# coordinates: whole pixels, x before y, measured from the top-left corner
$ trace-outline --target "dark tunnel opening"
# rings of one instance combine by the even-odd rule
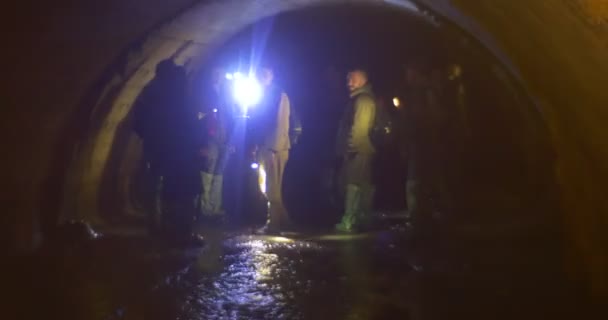
[[[220,66],[231,71],[262,57],[275,65],[278,81],[285,89],[302,119],[304,131],[300,144],[294,148],[287,172],[286,191],[290,207],[303,223],[331,218],[332,214],[306,197],[321,192],[319,186],[323,168],[327,166],[328,141],[334,139],[327,130],[336,124],[336,118],[344,107],[344,99],[329,111],[321,96],[326,69],[333,66],[339,74],[337,97],[346,95],[345,78],[347,69],[357,66],[368,68],[375,92],[398,123],[400,110],[391,105],[394,97],[403,98],[407,84],[405,79],[408,63],[419,61],[427,66],[426,77],[437,77],[444,104],[457,105],[446,96],[455,95],[453,82],[447,81],[450,65],[459,65],[464,71],[460,81],[464,90],[469,110],[464,111],[468,124],[453,124],[462,116],[442,105],[437,111],[444,122],[452,122],[436,129],[443,132],[436,142],[421,142],[427,144],[454,145],[451,150],[440,150],[445,158],[434,164],[451,172],[451,180],[443,187],[452,199],[451,208],[442,210],[458,212],[448,215],[464,220],[489,222],[496,217],[501,225],[508,221],[530,220],[526,223],[555,223],[553,167],[552,152],[542,117],[532,102],[506,69],[483,48],[452,25],[437,18],[374,6],[335,7],[328,6],[318,9],[307,9],[270,18],[252,25],[218,47],[202,67],[189,73],[193,95],[200,94],[212,66]],[[138,152],[136,139],[132,133],[132,119],[121,124],[104,179],[104,207],[100,212],[120,217],[125,211],[136,212],[137,180]],[[405,182],[407,174],[407,160],[397,153],[400,141],[396,138],[385,152],[379,152],[381,167],[390,169],[378,172],[381,185],[376,197],[377,209],[391,213],[405,209]],[[469,131],[470,138],[464,144],[462,131]],[[460,160],[455,160],[455,152],[460,153]]]

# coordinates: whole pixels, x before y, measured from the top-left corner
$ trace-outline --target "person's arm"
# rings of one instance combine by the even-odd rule
[[[353,123],[350,134],[349,147],[352,151],[358,152],[365,151],[373,151],[374,147],[371,143],[369,135],[372,128],[376,110],[375,101],[369,96],[359,96],[355,102],[355,113]]]
[[[266,148],[275,151],[283,150],[289,145],[289,126],[290,102],[287,94],[283,93],[282,92],[279,105],[274,114],[268,114],[269,121],[267,130],[268,134],[265,143]]]
[[[292,105],[290,105],[289,114],[289,131],[290,141],[292,145],[293,145],[297,144],[298,140],[302,133],[302,125],[301,120],[295,109]]]

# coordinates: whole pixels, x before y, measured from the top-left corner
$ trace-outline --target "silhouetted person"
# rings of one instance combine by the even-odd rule
[[[143,141],[144,158],[147,164],[148,174],[146,210],[149,216],[149,225],[152,232],[161,230],[174,239],[185,239],[190,236],[194,195],[198,192],[197,184],[198,180],[195,168],[195,153],[199,142],[195,131],[196,119],[194,114],[188,107],[188,100],[186,92],[186,75],[183,67],[176,66],[172,60],[164,60],[157,65],[155,78],[145,87],[135,104],[135,130]]]
[[[374,124],[376,113],[376,103],[367,74],[364,70],[355,69],[348,74],[348,88],[350,92],[351,101],[344,113],[339,131],[337,151],[339,157],[343,158],[342,174],[346,188],[345,193],[344,214],[340,223],[335,226],[337,230],[343,232],[350,232],[364,225],[370,216],[375,189],[372,180],[372,168],[374,157],[376,151],[370,137]]]
[[[452,181],[461,181],[464,177],[460,175],[467,163],[464,157],[472,137],[472,132],[470,112],[467,98],[467,94],[463,79],[464,70],[460,64],[450,64],[447,69],[443,79],[447,78],[445,82],[442,102],[445,106],[446,113],[449,120],[446,137],[448,141],[449,150],[451,157],[449,174]]]
[[[166,201],[164,223],[168,228],[171,239],[184,244],[188,243],[191,238],[192,218],[195,214],[195,199],[200,190],[200,182],[198,172],[197,153],[200,147],[202,137],[198,135],[197,121],[195,111],[190,105],[186,90],[187,84],[185,69],[178,65],[175,69],[174,80],[169,88],[173,99],[172,107],[166,118],[166,143],[167,163],[165,175],[165,186],[163,194]]]
[[[404,99],[401,114],[403,118],[401,134],[403,150],[402,152],[407,159],[408,169],[406,187],[406,195],[408,207],[408,214],[412,219],[429,221],[428,220],[442,197],[441,191],[443,178],[441,153],[443,128],[442,124],[444,115],[440,109],[439,85],[432,75],[432,69],[426,61],[414,59],[407,67],[405,75],[406,81],[406,87],[404,91]]]
[[[163,178],[167,171],[167,161],[165,152],[167,148],[166,134],[167,126],[165,121],[173,103],[173,98],[169,89],[173,80],[173,76],[175,65],[172,60],[164,60],[157,65],[154,79],[142,90],[134,105],[135,131],[142,140],[143,148],[143,157],[146,168],[145,194],[144,207],[147,215],[150,232],[159,231],[162,212],[162,200]]]

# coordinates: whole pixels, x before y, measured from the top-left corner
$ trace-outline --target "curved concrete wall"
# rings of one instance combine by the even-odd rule
[[[388,5],[404,9],[412,8],[411,3],[398,0],[284,0],[164,1],[122,0],[96,5],[83,1],[75,7],[49,9],[44,19],[25,19],[33,27],[17,34],[16,42],[24,46],[8,74],[17,82],[8,102],[12,116],[4,118],[8,170],[5,197],[10,212],[5,216],[9,243],[26,248],[32,245],[41,226],[52,224],[61,213],[67,217],[98,217],[99,191],[115,140],[116,132],[121,130],[133,99],[152,76],[152,70],[157,61],[171,55],[194,69],[208,51],[241,28],[265,16],[315,5],[361,2]],[[608,176],[608,131],[606,127],[608,99],[608,36],[606,0],[529,0],[524,2],[508,0],[417,0],[419,4],[455,23],[476,37],[519,77],[537,101],[547,122],[558,157],[556,176],[560,183],[564,223],[571,245],[571,261],[581,261],[574,268],[598,292],[608,292],[608,203],[603,193]]]

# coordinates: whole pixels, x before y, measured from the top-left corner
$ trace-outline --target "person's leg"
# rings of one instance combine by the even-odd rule
[[[166,183],[163,193],[165,201],[165,207],[163,217],[163,226],[165,239],[170,245],[183,246],[190,246],[192,245],[199,246],[203,244],[202,239],[192,233],[193,229],[192,217],[194,208],[192,200],[196,193],[196,189],[200,187],[197,180],[196,173],[197,169],[179,168],[166,176]]]
[[[150,232],[156,232],[159,228],[161,222],[160,219],[162,215],[162,200],[163,178],[153,165],[149,161],[146,165],[145,179],[144,204],[145,202],[144,208],[147,218]]]
[[[269,204],[267,227],[273,231],[277,231],[280,227],[280,213],[278,209],[280,198],[280,188],[276,188],[279,184],[279,171],[276,154],[269,150],[264,150],[262,153],[262,157],[261,166],[265,174],[265,194]]]
[[[283,182],[286,165],[288,161],[289,157],[289,149],[284,151],[280,151],[275,154],[277,166],[277,175],[278,175],[275,188],[278,190],[277,202],[278,208],[279,222],[282,227],[288,226],[291,222],[288,213],[284,204],[283,193]]]
[[[361,190],[359,186],[353,184],[349,184],[346,186],[344,208],[344,213],[340,222],[340,223],[335,226],[336,230],[342,232],[352,232],[356,220],[356,216],[359,210],[361,199]]]
[[[342,174],[345,184],[344,212],[340,223],[336,225],[336,230],[342,232],[350,232],[352,231],[357,218],[358,213],[360,209],[361,199],[360,167],[361,157],[356,154],[350,154],[345,157]]]
[[[407,160],[407,169],[405,190],[407,209],[407,214],[408,219],[412,219],[418,209],[418,197],[417,193],[418,189],[418,179],[416,161],[413,151],[410,151]]]
[[[435,174],[433,164],[433,160],[431,156],[430,148],[428,145],[420,148],[413,161],[415,162],[414,171],[408,178],[408,182],[410,189],[410,196],[413,206],[408,205],[409,213],[413,226],[417,229],[423,229],[431,221],[432,217],[433,198],[436,196],[434,192]]]
[[[273,152],[269,150],[261,151],[261,159],[260,164],[262,172],[265,176],[265,195],[268,201],[269,206],[268,211],[268,219],[266,225],[260,232],[278,232],[282,226],[288,222],[287,213],[283,204],[282,197],[282,182],[285,166],[289,155],[288,151],[278,152]]]
[[[220,216],[223,215],[222,199],[223,179],[223,175],[215,174],[213,177],[210,194],[210,201],[211,205],[210,212],[211,215],[216,215]]]
[[[366,228],[372,220],[372,213],[375,194],[375,186],[373,183],[373,174],[374,154],[358,154],[356,161],[356,173],[353,180],[360,188],[359,195],[359,201],[358,206],[356,209],[356,213],[352,222],[353,228],[357,229]]]
[[[354,222],[356,228],[365,229],[369,227],[372,222],[373,218],[373,209],[374,199],[376,191],[376,187],[371,183],[362,186],[361,190],[360,201],[360,206],[357,218]]]
[[[412,218],[417,210],[417,204],[418,206],[417,199],[418,183],[415,179],[408,177],[406,184],[406,190],[407,212],[407,217]]]
[[[207,162],[205,170],[200,172],[202,185],[202,190],[200,199],[201,203],[200,206],[202,215],[207,216],[211,215],[213,210],[212,197],[212,189],[214,177],[214,171],[215,173],[218,157],[218,147],[212,144],[208,148]]]
[[[222,216],[224,212],[223,211],[223,175],[224,169],[226,165],[227,159],[227,155],[226,150],[219,150],[217,160],[214,169],[213,173],[214,173],[210,192],[211,214]]]

